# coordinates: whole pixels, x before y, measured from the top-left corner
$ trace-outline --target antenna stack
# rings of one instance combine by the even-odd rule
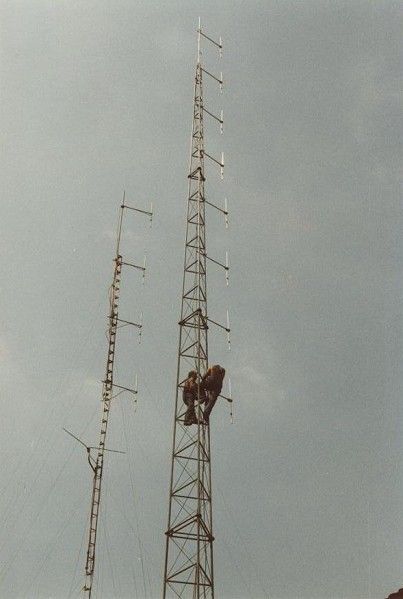
[[[98,530],[104,462],[104,452],[125,453],[116,450],[108,449],[106,445],[108,426],[111,408],[114,400],[123,393],[127,393],[134,397],[137,393],[137,375],[134,387],[115,383],[114,379],[115,361],[117,338],[117,332],[119,328],[130,326],[138,329],[140,336],[142,329],[142,322],[138,323],[128,320],[119,317],[119,305],[122,270],[124,266],[139,270],[144,276],[145,270],[145,260],[143,266],[124,261],[120,251],[124,211],[129,210],[148,216],[152,221],[152,208],[148,211],[126,205],[124,193],[122,204],[120,208],[116,252],[114,263],[113,281],[110,290],[110,302],[108,334],[108,345],[105,377],[102,390],[102,412],[98,446],[88,446],[80,439],[65,429],[68,434],[73,437],[86,448],[88,461],[93,473],[93,481],[85,572],[85,584],[83,588],[84,599],[91,599],[93,588],[95,566],[97,534]]]
[[[203,120],[205,115],[218,123],[221,133],[223,126],[223,112],[218,116],[204,106],[203,89],[203,78],[208,77],[217,83],[222,91],[223,78],[208,71],[202,65],[201,42],[212,44],[222,53],[222,40],[216,41],[203,32],[199,19],[197,34],[198,45],[194,92],[194,104],[187,205],[187,219],[181,313],[179,324],[179,344],[170,487],[163,592],[164,599],[178,597],[197,599],[214,597],[213,540],[210,438],[210,426],[204,422],[201,407],[200,379],[208,367],[208,330],[210,325],[218,326],[229,334],[229,323],[225,326],[209,318],[207,308],[207,263],[211,262],[223,269],[228,282],[229,262],[227,255],[224,261],[215,260],[207,253],[206,238],[206,205],[223,214],[228,227],[228,213],[226,199],[223,209],[205,199],[205,159],[218,167],[222,178],[224,169],[224,155],[219,160],[205,150]],[[196,404],[197,425],[185,426],[184,421],[186,407],[182,401],[183,386],[191,369],[198,373],[198,400]]]

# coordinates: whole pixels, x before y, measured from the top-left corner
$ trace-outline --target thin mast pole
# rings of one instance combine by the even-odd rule
[[[197,47],[197,64],[200,64],[201,60],[201,17],[199,17],[198,22],[198,28]]]
[[[123,217],[123,213],[125,206],[125,190],[123,193],[123,199],[122,203],[120,207],[119,217],[118,228],[117,236],[116,255],[116,259],[118,258],[120,250],[120,246],[122,230]]]

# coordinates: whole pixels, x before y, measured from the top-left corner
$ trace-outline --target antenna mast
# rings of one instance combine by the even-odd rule
[[[102,413],[98,447],[87,447],[80,439],[74,437],[87,448],[88,461],[93,472],[93,483],[87,552],[85,570],[85,583],[83,590],[85,599],[91,599],[95,566],[97,533],[98,529],[102,482],[104,463],[104,452],[113,451],[106,448],[107,431],[112,401],[119,393],[127,392],[135,396],[138,388],[125,387],[114,382],[114,370],[117,330],[122,326],[130,325],[136,327],[141,334],[142,324],[120,319],[118,314],[122,267],[126,265],[142,271],[144,276],[145,267],[130,263],[124,262],[120,250],[124,209],[129,209],[147,215],[152,219],[152,207],[150,212],[130,207],[125,204],[125,194],[120,208],[116,252],[113,280],[110,290],[110,303],[108,337],[108,347],[105,379],[103,383],[102,396]]]
[[[229,266],[209,257],[206,248],[206,204],[212,206],[224,215],[227,224],[228,207],[222,209],[205,200],[205,157],[218,165],[223,178],[224,157],[219,160],[206,153],[204,145],[203,117],[205,113],[218,122],[222,133],[223,114],[219,117],[205,108],[203,98],[203,76],[207,75],[218,83],[222,89],[222,74],[216,76],[205,70],[202,64],[201,42],[205,40],[217,47],[221,56],[222,40],[215,41],[203,33],[199,19],[197,47],[197,59],[194,92],[194,105],[187,208],[187,222],[179,342],[177,377],[168,519],[164,576],[163,599],[178,597],[197,599],[214,597],[213,544],[210,441],[210,427],[204,422],[200,402],[201,395],[200,378],[208,368],[208,332],[209,324],[217,325],[229,333],[229,325],[223,326],[209,319],[207,309],[207,259],[224,268],[227,278]],[[198,389],[196,407],[197,424],[186,426],[184,420],[186,407],[182,401],[182,390],[190,369],[197,371]]]

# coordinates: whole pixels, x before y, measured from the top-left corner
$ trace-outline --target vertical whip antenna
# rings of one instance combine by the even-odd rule
[[[122,269],[124,265],[130,266],[136,269],[144,268],[129,262],[124,262],[120,251],[124,210],[128,209],[143,213],[150,216],[150,212],[130,207],[125,204],[125,192],[119,213],[116,249],[116,255],[114,261],[113,279],[110,292],[110,309],[108,317],[109,322],[108,331],[108,345],[105,377],[102,390],[102,415],[98,447],[87,447],[89,463],[93,472],[93,481],[88,539],[85,569],[85,584],[83,588],[84,598],[91,599],[95,567],[97,534],[98,530],[104,462],[105,447],[112,400],[123,392],[127,392],[135,396],[137,392],[137,376],[136,378],[135,389],[116,384],[114,380],[115,358],[118,328],[122,326],[135,326],[141,332],[142,325],[119,318],[119,304]],[[115,388],[119,390],[114,396],[112,392]]]
[[[138,328],[139,332],[139,344],[141,344],[142,336],[143,318],[143,313],[141,310],[140,317],[140,323]]]
[[[204,106],[203,77],[208,76],[222,86],[222,74],[218,77],[206,70],[202,64],[202,42],[213,44],[221,53],[222,41],[217,42],[203,31],[200,18],[197,33],[197,59],[194,88],[193,116],[188,187],[186,234],[181,308],[179,326],[179,342],[170,485],[163,587],[163,599],[214,599],[212,496],[210,438],[210,427],[204,419],[201,407],[204,400],[200,382],[208,367],[208,324],[213,323],[222,329],[228,329],[209,318],[207,308],[207,261],[211,261],[228,272],[228,258],[224,264],[208,256],[206,238],[206,205],[212,206],[226,217],[228,213],[205,198],[205,159],[219,167],[222,177],[224,166],[224,156],[218,159],[206,152],[204,134],[204,115],[215,120],[222,131],[223,111],[218,117]],[[186,406],[182,400],[183,389],[190,370],[197,373],[197,400],[195,404],[195,417],[192,423],[185,420]]]
[[[197,48],[197,63],[199,64],[201,61],[201,17],[199,17],[198,20],[198,25]]]
[[[229,315],[229,311],[227,308],[227,325],[226,329],[227,335],[227,339],[228,349],[231,350],[230,333],[230,324]]]
[[[125,190],[123,193],[123,198],[122,203],[120,207],[119,213],[118,224],[117,232],[116,253],[116,259],[119,255],[122,230],[123,218],[123,212],[125,205]]]
[[[230,403],[230,419],[232,425],[234,423],[233,412],[233,408],[232,393],[231,384],[231,380],[229,377],[228,382],[229,395]]]

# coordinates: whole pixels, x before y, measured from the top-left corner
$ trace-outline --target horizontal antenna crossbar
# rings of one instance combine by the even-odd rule
[[[127,209],[142,213],[151,217],[153,216],[153,213],[149,211],[147,211],[129,206],[124,204],[122,204],[121,207],[123,208],[127,208]]]
[[[216,159],[207,153],[208,152],[203,151],[203,155],[207,156],[209,158],[216,163],[222,168],[224,167],[224,163]]]
[[[142,325],[140,324],[125,320],[118,318],[115,319],[119,322],[121,322],[130,325],[134,326],[140,329],[142,328]]]
[[[114,450],[106,448],[97,447],[93,446],[87,446],[85,443],[72,433],[63,427],[62,428],[65,432],[76,440],[88,450],[93,449],[99,450],[101,449],[104,451],[125,454],[126,452],[118,450]]]
[[[212,323],[221,328],[227,332],[230,332],[230,328],[226,327],[225,326],[220,324],[213,320],[208,317],[206,319],[207,321]]]
[[[136,393],[137,395],[137,391],[133,389],[118,385],[119,384],[114,383],[113,382],[112,387],[120,388],[119,389],[127,391],[135,395]]]
[[[230,403],[234,402],[233,401],[232,399],[226,396],[220,394],[219,397],[220,397],[226,400]]]
[[[203,106],[202,108],[204,112],[205,112],[210,115],[210,116],[216,120],[221,124],[224,122],[222,118],[218,117],[212,113]]]
[[[142,270],[144,272],[146,270],[145,267],[139,266],[132,263],[126,262],[122,262],[123,265],[126,265],[132,267],[136,269]]]
[[[223,46],[222,45],[221,39],[220,38],[220,42],[217,42],[205,34],[203,33],[201,29],[198,29],[198,33],[200,33],[200,35],[207,39],[219,48],[222,49]]]
[[[213,207],[225,215],[227,215],[229,214],[227,210],[225,210],[210,202],[206,200],[204,200],[205,203]]]
[[[208,75],[214,79],[221,85],[223,84],[223,80],[221,75],[221,79],[220,79],[202,67],[201,66],[201,70]]]
[[[96,447],[92,446],[88,448],[90,449],[94,449],[98,450],[103,449],[101,450],[115,453],[126,454],[126,452],[118,450],[114,450],[106,448]]]
[[[205,258],[214,263],[220,266],[226,270],[227,271],[229,270],[229,266],[227,266],[212,258],[207,255],[206,253],[200,252]]]

